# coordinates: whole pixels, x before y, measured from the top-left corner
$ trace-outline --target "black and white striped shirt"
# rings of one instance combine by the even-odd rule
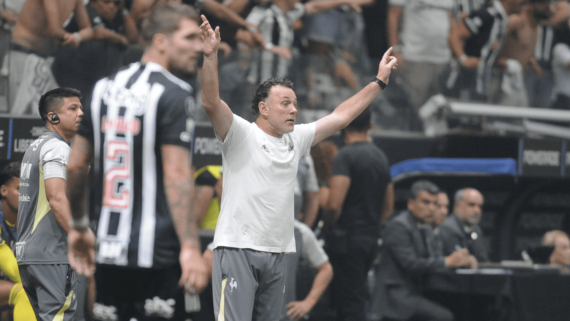
[[[477,68],[476,90],[479,95],[486,95],[486,90],[485,85],[490,76],[493,65],[504,43],[506,34],[506,28],[508,16],[500,1],[496,1],[491,5],[471,13],[464,21],[465,26],[469,29],[471,36],[466,42],[464,47],[466,55],[479,58],[479,64]]]
[[[294,37],[293,23],[305,14],[305,9],[304,5],[300,3],[296,4],[295,9],[289,11],[285,13],[276,5],[271,2],[254,7],[246,21],[257,25],[266,43],[291,49]],[[270,78],[283,78],[287,76],[290,60],[281,58],[267,50],[261,51],[254,49],[247,80],[252,84],[258,84]]]
[[[191,86],[173,75],[156,63],[134,63],[115,74],[96,83],[91,97],[85,108],[85,115],[77,133],[90,140],[94,147],[94,179],[90,196],[90,219],[97,222],[97,263],[145,268],[166,266],[177,264],[180,247],[169,211],[163,183],[162,145],[176,145],[190,148],[190,140],[193,122],[187,115],[194,105]]]

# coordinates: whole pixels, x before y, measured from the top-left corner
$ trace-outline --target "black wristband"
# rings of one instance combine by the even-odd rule
[[[381,80],[376,77],[370,82],[374,82],[378,84],[383,91],[386,87],[388,85]]]

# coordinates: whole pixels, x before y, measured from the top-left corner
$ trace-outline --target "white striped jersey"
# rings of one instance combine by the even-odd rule
[[[471,13],[468,17],[464,19],[464,23],[471,33],[471,37],[466,42],[464,47],[466,55],[479,58],[480,60],[477,70],[476,88],[478,94],[486,95],[485,84],[490,76],[493,65],[504,43],[506,34],[506,28],[508,16],[500,1],[495,1],[490,6],[482,8]]]
[[[258,27],[266,43],[287,48],[292,48],[294,37],[293,23],[305,14],[305,9],[304,5],[300,3],[296,4],[295,9],[289,11],[285,13],[276,5],[270,2],[255,6],[247,18],[247,21]],[[250,70],[247,79],[250,83],[256,85],[270,78],[285,78],[287,75],[290,61],[270,52],[267,50],[261,51],[255,49],[252,51],[253,55],[250,65]]]
[[[84,107],[85,113],[78,134],[90,140],[94,147],[94,174],[90,194],[90,218],[97,223],[97,263],[133,267],[156,268],[177,264],[180,247],[169,211],[163,183],[163,164],[161,150],[161,145],[176,145],[190,148],[193,121],[188,115],[195,105],[191,93],[191,86],[173,75],[156,63],[141,64],[137,62],[96,83],[89,101]]]

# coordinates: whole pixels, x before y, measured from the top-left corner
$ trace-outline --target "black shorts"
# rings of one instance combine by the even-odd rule
[[[95,276],[97,295],[93,311],[96,320],[130,320],[135,317],[137,321],[150,320],[185,320],[187,315],[185,311],[184,296],[183,289],[177,285],[182,273],[179,265],[161,269],[128,268],[99,264]]]

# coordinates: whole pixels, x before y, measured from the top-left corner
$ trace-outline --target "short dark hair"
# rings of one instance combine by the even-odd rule
[[[200,18],[197,12],[191,7],[187,5],[176,3],[160,3],[153,6],[148,16],[144,18],[141,28],[144,41],[148,44],[152,43],[152,40],[155,35],[160,33],[168,36],[172,35],[175,31],[179,29],[180,21],[185,18],[193,21],[200,25]]]
[[[11,162],[6,165],[0,172],[0,186],[3,185],[7,184],[8,182],[14,178],[19,178],[20,174],[21,162],[17,161],[19,162]],[[0,194],[0,199],[2,199],[2,197]]]
[[[293,82],[287,79],[281,78],[270,78],[259,85],[256,90],[252,98],[252,112],[254,116],[258,116],[260,112],[259,111],[259,103],[266,100],[269,94],[271,88],[275,86],[281,86],[293,89]]]
[[[562,43],[567,45],[570,46],[570,28],[568,20],[565,20],[554,27],[554,38],[553,45],[557,45],[558,43]]]
[[[417,199],[417,198],[421,191],[425,191],[433,195],[437,195],[440,191],[439,187],[430,181],[426,180],[421,180],[413,183],[410,189],[408,198],[413,200]]]
[[[347,130],[359,132],[366,132],[370,129],[371,121],[371,112],[369,108],[365,108],[363,112],[354,119],[346,128]]]
[[[61,107],[64,98],[75,97],[81,99],[82,97],[81,92],[76,89],[64,87],[60,87],[49,91],[42,95],[40,99],[38,108],[40,116],[44,121],[48,121],[47,115],[50,111],[54,111],[54,109]]]

